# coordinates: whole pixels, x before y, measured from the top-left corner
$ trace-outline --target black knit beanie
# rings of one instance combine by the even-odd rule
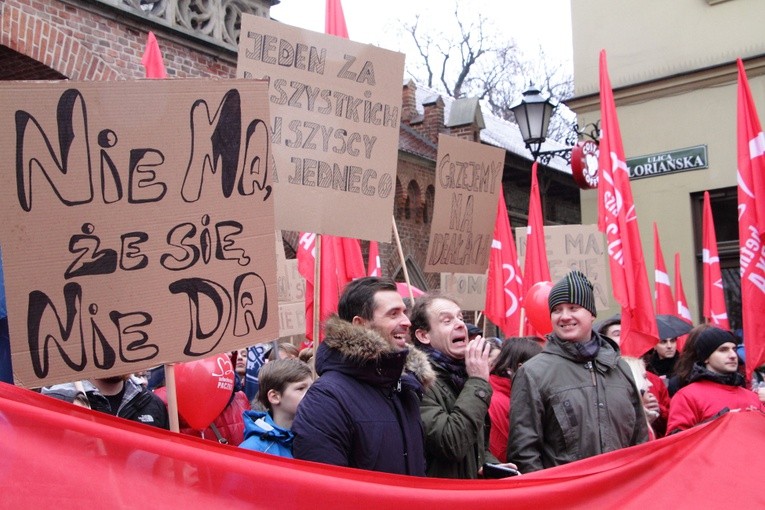
[[[566,303],[576,304],[586,309],[591,312],[593,316],[597,316],[594,296],[593,285],[584,274],[578,271],[571,271],[554,285],[551,290],[548,297],[548,304],[551,312],[556,305]]]
[[[703,330],[696,339],[694,345],[697,356],[695,361],[703,363],[722,345],[727,342],[736,343],[736,338],[731,332],[715,327],[710,327]]]

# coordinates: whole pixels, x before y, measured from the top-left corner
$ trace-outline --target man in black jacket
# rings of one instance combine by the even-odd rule
[[[43,394],[72,402],[80,392],[84,392],[91,409],[134,421],[169,430],[169,422],[166,406],[162,400],[141,385],[136,383],[128,376],[114,376],[112,377],[86,380],[81,382],[81,391],[76,383],[70,383],[52,386],[41,389]]]
[[[293,453],[295,458],[383,472],[425,476],[425,463],[422,425],[420,421],[419,406],[423,388],[435,377],[424,354],[407,346],[410,322],[405,313],[405,306],[393,280],[368,277],[349,282],[339,301],[338,316],[328,319],[325,328],[325,340],[320,344],[315,357],[318,379],[310,388],[298,407],[292,430],[295,434]]]

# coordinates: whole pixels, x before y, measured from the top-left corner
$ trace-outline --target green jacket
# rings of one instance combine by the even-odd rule
[[[510,437],[508,447],[508,460],[516,463],[521,472],[525,473],[559,465],[645,442],[648,438],[647,425],[641,399],[628,366],[621,358],[617,346],[612,341],[594,333],[600,340],[601,347],[594,361],[578,360],[575,346],[550,335],[544,351],[523,364],[513,379],[510,418]]]
[[[430,477],[470,479],[477,478],[479,469],[484,462],[498,462],[496,458],[489,453],[485,426],[492,389],[487,381],[474,377],[469,377],[460,393],[450,381],[448,372],[442,367],[431,361],[437,376],[436,382],[425,392],[421,405],[421,416],[425,433],[425,448],[427,468],[426,474]]]

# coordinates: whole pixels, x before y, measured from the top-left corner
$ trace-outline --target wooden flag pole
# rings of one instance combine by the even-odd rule
[[[164,365],[165,379],[165,383],[167,390],[166,394],[167,398],[169,424],[170,430],[174,432],[179,432],[179,423],[178,406],[176,384],[175,378],[174,363],[168,363]]]
[[[518,336],[521,337],[525,335],[523,335],[524,329],[525,313],[525,309],[521,306],[520,315],[520,323]]]
[[[320,305],[321,293],[321,251],[322,238],[321,234],[316,234],[315,247],[314,277],[313,324],[313,337],[314,347],[317,347],[319,342],[319,330],[321,309]]]
[[[403,252],[403,250],[395,219],[395,216],[392,216],[392,224],[398,252],[404,274],[405,282],[407,285],[411,306],[414,306],[415,303],[414,296],[409,277],[408,271]]]

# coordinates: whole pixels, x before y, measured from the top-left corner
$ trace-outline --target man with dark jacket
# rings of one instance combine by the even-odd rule
[[[418,351],[408,349],[407,342],[410,322],[405,313],[405,306],[394,281],[367,276],[348,283],[339,301],[338,316],[330,318],[325,325],[325,339],[319,346],[315,358],[318,379],[309,389],[298,407],[292,429],[294,434],[293,453],[295,458],[383,472],[425,476],[425,463],[422,426],[418,412],[423,388],[432,382],[434,375],[425,357]]]
[[[166,407],[163,401],[158,397],[128,376],[113,376],[82,381],[81,385],[91,409],[164,429],[169,429],[169,421]],[[72,402],[80,392],[78,383],[68,383],[43,388],[41,393],[51,396]]]
[[[427,475],[431,477],[473,479],[478,477],[484,462],[495,464],[500,463],[488,450],[488,439],[485,433],[486,423],[492,391],[489,381],[490,367],[489,361],[490,345],[479,336],[471,340],[459,305],[450,298],[434,295],[428,295],[418,299],[412,311],[412,339],[416,346],[427,355],[436,373],[437,381],[425,393],[421,407],[421,415],[426,436],[425,445],[427,464]]]
[[[641,400],[626,362],[620,358],[618,347],[613,341],[594,332],[592,328],[596,313],[592,283],[581,273],[573,270],[551,288],[548,300],[553,330],[543,351],[523,365],[514,377],[510,416],[511,435],[508,446],[508,458],[517,464],[520,471],[525,473],[563,464],[648,441],[647,425]]]

